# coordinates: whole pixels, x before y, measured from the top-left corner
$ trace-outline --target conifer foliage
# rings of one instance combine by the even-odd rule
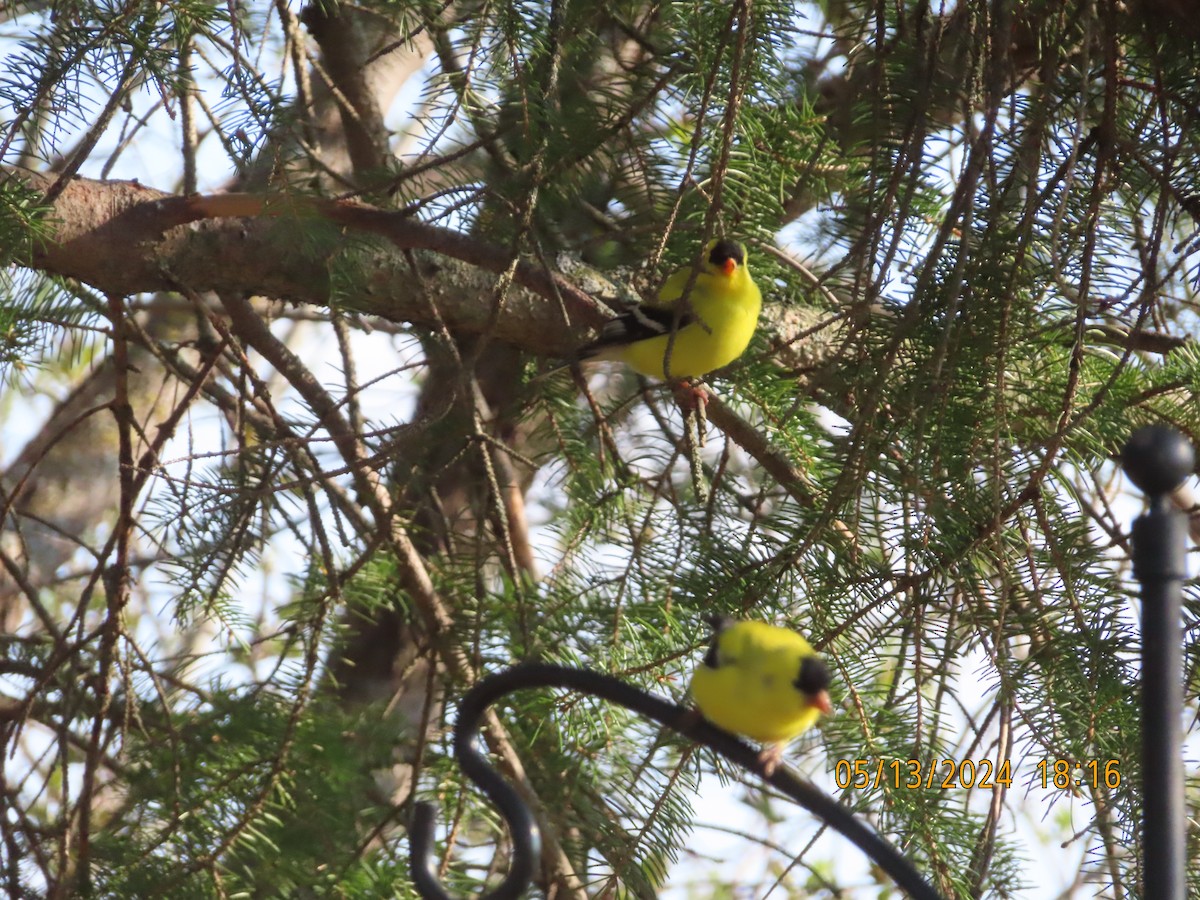
[[[1138,608],[1128,569],[1127,522],[1139,509],[1112,462],[1134,427],[1163,421],[1200,440],[1197,322],[1200,29],[1185,4],[1163,0],[606,2],[275,2],[20,0],[0,10],[0,395],[6,415],[0,474],[0,884],[11,897],[412,896],[406,828],[415,799],[436,802],[444,884],[468,896],[503,876],[509,847],[495,812],[463,782],[448,747],[457,700],[478,677],[524,659],[593,667],[682,702],[713,613],[782,623],[804,632],[830,664],[835,712],[794,747],[788,759],[897,842],[946,897],[1136,896],[1139,888]],[[490,758],[531,797],[545,846],[536,885],[549,896],[877,896],[889,883],[807,817],[701,750],[619,709],[566,691],[513,694],[483,730]],[[744,358],[709,377],[705,421],[667,387],[608,364],[536,378],[721,234],[743,241],[766,304],[757,336]],[[1195,588],[1185,597],[1186,704],[1197,712]],[[755,824],[730,829],[731,803]]]

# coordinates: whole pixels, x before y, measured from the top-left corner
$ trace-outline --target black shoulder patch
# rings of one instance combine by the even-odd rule
[[[669,333],[676,320],[675,310],[669,308],[649,306],[638,306],[607,322],[596,339],[579,351],[581,358],[586,358],[590,354],[598,353],[611,346],[623,345]],[[695,316],[686,312],[679,316],[678,327],[682,328],[696,320]]]

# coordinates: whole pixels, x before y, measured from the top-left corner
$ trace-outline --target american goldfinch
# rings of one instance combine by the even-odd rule
[[[833,711],[828,691],[830,680],[828,669],[811,646],[798,632],[760,622],[714,619],[715,635],[702,664],[695,671],[690,688],[691,696],[705,718],[718,727],[768,745],[759,756],[769,776],[780,763],[786,743],[814,725],[821,714]]]
[[[639,305],[607,323],[597,339],[579,350],[580,359],[622,360],[640,374],[672,381],[700,376],[733,362],[744,352],[754,333],[761,307],[761,292],[749,273],[745,249],[741,243],[723,239],[709,242],[705,247],[703,260],[686,300],[683,295],[693,271],[689,265],[671,274],[660,289],[656,302]]]

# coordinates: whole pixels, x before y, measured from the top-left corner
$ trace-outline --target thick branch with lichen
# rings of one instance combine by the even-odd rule
[[[563,277],[525,260],[517,266],[513,288],[500,310],[493,310],[494,278],[511,260],[506,250],[483,240],[365,205],[308,199],[278,200],[248,195],[174,196],[132,182],[73,179],[52,204],[55,232],[18,262],[48,273],[73,278],[105,292],[119,294],[180,289],[262,295],[299,303],[334,305],[392,320],[433,327],[444,325],[456,334],[488,334],[535,353],[565,356],[607,317],[602,307]],[[357,290],[352,297],[336,294],[330,272],[342,261],[357,267]],[[48,188],[53,179],[34,173],[10,174],[37,190]],[[305,228],[302,242],[296,239],[295,215],[339,227]],[[414,290],[414,259],[425,291]],[[363,238],[371,236],[387,239],[365,248]]]

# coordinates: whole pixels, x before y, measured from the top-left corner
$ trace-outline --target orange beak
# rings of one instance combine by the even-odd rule
[[[818,693],[809,697],[809,703],[825,715],[831,715],[833,710],[831,699],[827,690],[823,690]]]
[[[736,261],[732,259],[725,259],[722,265],[722,269],[726,277],[731,277],[736,269],[737,265]]]

